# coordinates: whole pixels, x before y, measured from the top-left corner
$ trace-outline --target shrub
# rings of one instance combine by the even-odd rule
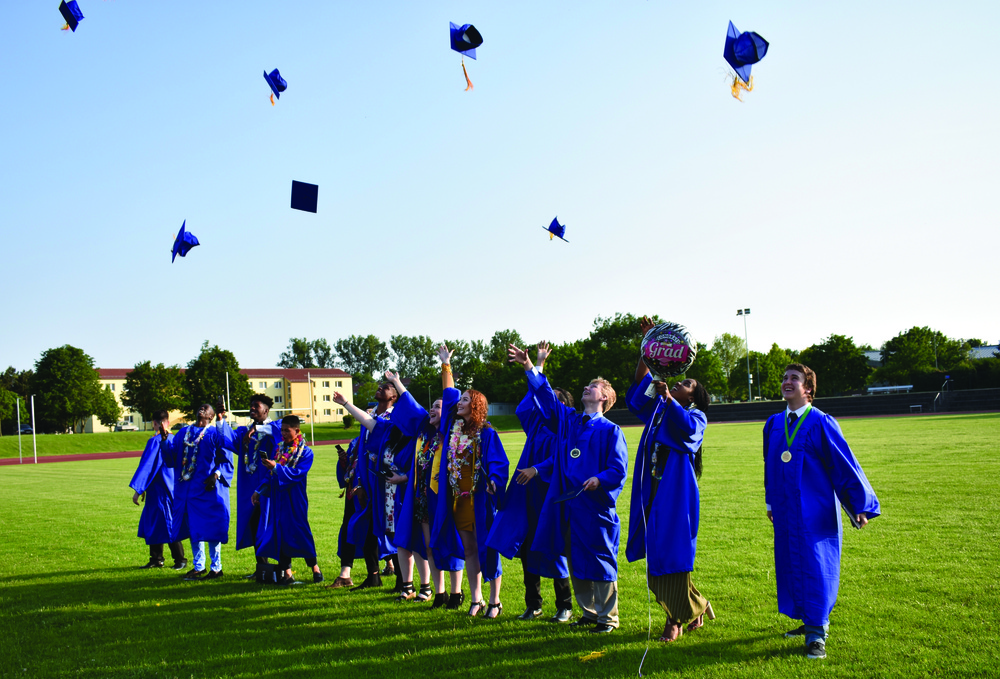
[[[355,424],[355,419],[351,414],[346,414],[343,418],[343,426],[346,430],[350,428]]]

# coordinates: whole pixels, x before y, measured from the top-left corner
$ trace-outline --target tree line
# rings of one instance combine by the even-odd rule
[[[800,351],[773,346],[766,352],[748,351],[744,339],[726,332],[714,338],[711,346],[698,342],[696,360],[686,376],[699,380],[715,398],[725,401],[780,398],[780,381],[787,363],[804,362],[818,372],[820,397],[860,393],[868,386],[912,384],[917,391],[939,389],[948,378],[953,388],[1000,387],[1000,356],[971,360],[970,349],[988,344],[980,339],[953,339],[927,327],[913,327],[884,342],[880,349],[880,366],[870,367],[865,351],[875,351],[868,345],[857,346],[851,337],[835,334]],[[0,375],[0,431],[11,432],[14,426],[16,395],[22,398],[22,423],[30,420],[25,404],[31,393],[35,395],[37,426],[41,432],[64,432],[79,429],[91,415],[110,428],[121,419],[121,411],[111,392],[100,385],[93,359],[79,348],[67,345],[44,351],[32,370],[18,371],[11,367]],[[379,375],[392,368],[409,380],[409,391],[424,405],[441,391],[436,349],[439,342],[423,335],[391,335],[388,343],[373,335],[340,338],[331,344],[325,339],[292,338],[276,364],[285,368],[339,368],[352,375],[356,385],[355,403],[362,407],[372,400]],[[205,341],[182,375],[179,366],[141,361],[127,374],[120,401],[147,421],[157,409],[180,410],[192,419],[200,403],[216,403],[225,395],[227,374],[233,409],[245,409],[252,391],[233,353]],[[599,375],[609,380],[622,397],[631,383],[640,346],[639,319],[631,314],[597,317],[587,338],[555,345],[544,369],[553,383],[578,395],[590,380]],[[488,340],[443,340],[454,352],[452,367],[458,387],[479,389],[492,402],[518,402],[525,394],[524,376],[506,362],[508,343],[531,349],[542,338],[526,340],[517,330],[499,330]]]

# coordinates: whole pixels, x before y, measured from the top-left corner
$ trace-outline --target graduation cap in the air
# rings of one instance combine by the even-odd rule
[[[292,180],[291,203],[291,208],[304,211],[315,213],[317,212],[318,195],[318,185],[301,182]]]
[[[565,225],[560,225],[556,216],[548,227],[542,227],[550,233],[550,241],[554,237],[558,237],[566,242],[569,242],[564,238],[565,230]]]
[[[280,98],[280,93],[285,91],[287,88],[287,83],[281,76],[278,69],[276,67],[269,75],[265,70],[263,75],[273,93],[270,99],[273,107],[275,97]]]
[[[483,43],[483,38],[480,32],[471,24],[465,24],[459,27],[454,23],[450,22],[450,41],[451,49],[463,55],[462,66],[467,83],[466,91],[473,89],[473,86],[464,65],[464,56],[468,56],[472,59],[476,59],[476,54],[475,49]]]
[[[59,6],[59,10],[67,24],[60,30],[70,30],[75,31],[80,22],[84,17],[80,9],[76,0],[71,0],[67,2],[63,0]]]
[[[186,220],[183,221],[182,226],[175,239],[172,250],[172,264],[178,255],[185,257],[188,252],[194,247],[200,244],[197,238],[191,233],[186,231]]]
[[[740,90],[751,91],[753,86],[751,74],[751,66],[763,59],[767,52],[768,42],[758,34],[754,32],[740,32],[730,20],[728,27],[723,56],[736,73],[731,87],[733,96],[738,99]]]

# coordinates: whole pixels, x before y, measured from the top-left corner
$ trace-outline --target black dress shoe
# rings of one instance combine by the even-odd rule
[[[151,559],[148,563],[140,567],[140,569],[160,568],[164,568],[164,561],[160,560],[155,560]]]
[[[599,634],[608,633],[612,632],[615,628],[613,626],[606,624],[598,624],[589,632],[595,634]]]
[[[572,618],[572,609],[559,609],[556,614],[549,619],[548,622],[555,623],[565,623],[569,622]]]
[[[171,568],[176,571],[184,570],[187,566],[189,562],[185,559],[181,559],[183,560],[176,561]]]
[[[576,627],[583,627],[590,626],[598,624],[596,620],[587,618],[582,618],[573,622],[569,623],[569,626]]]
[[[518,616],[518,620],[532,620],[537,618],[542,615],[542,609],[540,608],[535,609],[527,608],[524,613]]]
[[[316,583],[320,583],[324,582],[324,577],[322,573],[323,572],[314,572],[313,575],[313,582]]]
[[[362,583],[350,589],[352,592],[374,587],[380,587],[382,583],[380,575],[378,573],[374,573],[368,575]]]
[[[206,570],[197,570],[193,569],[186,573],[182,578],[187,581],[199,580],[205,576],[207,572]]]
[[[211,570],[201,579],[206,580],[210,580],[222,578],[224,574],[222,570],[217,571]]]
[[[450,610],[456,610],[461,606],[465,599],[464,592],[450,594],[447,603],[446,608]]]

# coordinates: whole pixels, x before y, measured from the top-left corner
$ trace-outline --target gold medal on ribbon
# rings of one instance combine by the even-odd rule
[[[790,452],[786,450],[781,454],[781,458],[782,462],[787,463],[792,459],[792,456]]]
[[[579,448],[573,448],[570,452],[570,457],[575,459],[580,457],[581,456],[581,452]]]

